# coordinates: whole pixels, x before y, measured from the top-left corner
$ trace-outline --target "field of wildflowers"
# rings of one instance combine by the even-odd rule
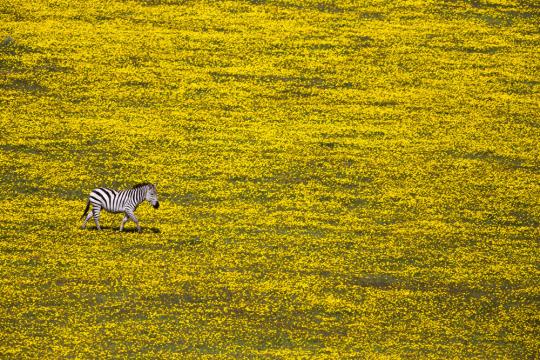
[[[231,358],[538,358],[540,326],[539,240],[540,234],[540,7],[527,0],[258,0],[232,1],[172,0],[46,1],[0,0],[0,358],[210,357]],[[87,195],[96,186],[127,188],[143,180],[157,183],[161,206],[158,211],[145,204],[136,211],[144,231],[140,235],[131,222],[123,233],[117,231],[122,215],[102,214],[103,232],[79,229]]]

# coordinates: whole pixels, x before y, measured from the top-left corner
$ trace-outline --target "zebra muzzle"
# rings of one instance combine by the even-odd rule
[[[160,208],[159,207],[159,202],[155,201],[157,202],[152,206],[156,209]]]

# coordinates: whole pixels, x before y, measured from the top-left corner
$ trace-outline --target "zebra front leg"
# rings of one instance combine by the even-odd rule
[[[82,225],[82,229],[86,229],[86,225],[89,220],[93,215],[93,213],[91,212],[89,212],[84,221]]]
[[[138,219],[136,217],[133,212],[126,212],[127,216],[136,224],[138,232],[141,233],[141,227],[140,227]]]
[[[94,207],[93,209],[93,213],[94,219],[97,229],[97,230],[101,230],[101,228],[99,224],[99,217],[101,208],[99,207]]]
[[[129,218],[128,215],[125,215],[121,223],[119,231],[123,231],[125,223],[127,222]]]

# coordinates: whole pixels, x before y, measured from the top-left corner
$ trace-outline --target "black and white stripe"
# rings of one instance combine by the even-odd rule
[[[93,216],[98,230],[101,230],[99,223],[100,212],[102,209],[113,213],[123,213],[125,214],[120,227],[120,231],[122,231],[126,222],[130,219],[136,223],[139,233],[141,230],[138,220],[134,214],[134,212],[143,201],[149,201],[156,209],[160,206],[157,197],[157,191],[155,185],[146,183],[136,185],[131,189],[119,191],[107,188],[99,188],[95,189],[90,193],[85,210],[82,217],[87,216],[83,223],[82,228],[85,229],[87,221]],[[92,212],[88,213],[91,204],[92,206]]]

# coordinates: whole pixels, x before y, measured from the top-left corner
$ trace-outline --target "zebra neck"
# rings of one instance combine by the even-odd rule
[[[133,199],[135,203],[137,205],[141,203],[145,200],[146,190],[145,188],[140,188],[138,189],[134,189]]]

